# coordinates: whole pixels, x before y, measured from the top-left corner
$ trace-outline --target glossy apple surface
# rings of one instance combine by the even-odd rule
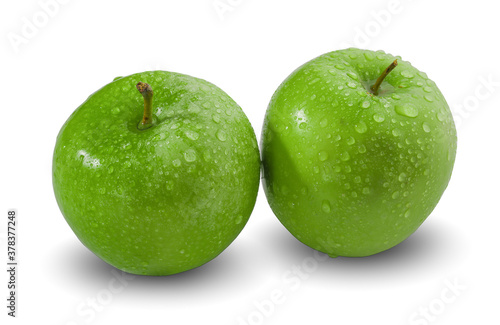
[[[259,153],[254,132],[242,109],[223,91],[209,82],[177,73],[156,71],[140,73],[117,79],[91,95],[68,119],[58,135],[53,157],[53,183],[55,195],[60,208],[68,223],[82,243],[103,260],[120,269],[134,274],[165,275],[192,269],[209,261],[222,252],[238,235],[248,220],[255,203],[259,182]],[[138,81],[150,84],[154,92],[152,108],[153,125],[146,129],[138,130],[138,122],[142,120],[144,100],[136,88]]]
[[[308,246],[333,256],[367,256],[386,250],[396,245],[413,233],[430,214],[440,199],[450,179],[457,147],[455,126],[448,105],[435,83],[409,63],[387,53],[355,49],[346,49],[325,54],[306,63],[291,74],[278,88],[271,100],[266,114],[262,135],[263,183],[269,204],[280,221],[295,237]],[[382,73],[395,59],[399,64],[384,78],[376,96],[371,88]]]

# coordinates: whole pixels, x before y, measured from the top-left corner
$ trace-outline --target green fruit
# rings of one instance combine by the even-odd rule
[[[356,49],[346,49],[325,54],[299,67],[279,86],[268,107],[262,134],[263,183],[269,204],[280,221],[295,237],[308,246],[333,256],[366,256],[386,250],[400,243],[416,230],[436,206],[450,179],[456,152],[456,131],[448,105],[435,83],[409,63],[401,60],[393,63],[397,58],[381,51],[376,52]],[[374,86],[378,79],[381,87]]]
[[[58,135],[53,158],[53,183],[55,195],[60,208],[69,225],[83,244],[106,262],[126,272],[149,275],[169,275],[197,267],[216,257],[236,238],[246,223],[254,206],[258,189],[260,164],[258,147],[253,129],[241,108],[223,91],[209,82],[177,73],[156,71],[140,73],[117,79],[91,95],[68,119]]]

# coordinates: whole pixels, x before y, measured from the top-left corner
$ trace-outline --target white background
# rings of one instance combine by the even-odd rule
[[[500,112],[499,20],[496,2],[486,0],[466,1],[399,0],[333,1],[248,0],[142,1],[23,0],[1,2],[0,13],[1,170],[0,199],[2,261],[6,260],[6,210],[17,207],[19,216],[19,286],[18,319],[6,317],[7,273],[2,271],[0,287],[2,324],[114,324],[471,324],[499,324],[500,288],[498,254],[500,243],[498,149]],[[384,50],[411,62],[437,83],[454,113],[459,136],[458,152],[452,180],[440,203],[422,227],[406,241],[391,250],[366,258],[339,258],[320,261],[313,251],[293,238],[274,217],[261,190],[249,223],[232,245],[212,262],[192,271],[168,277],[137,277],[114,280],[118,272],[94,256],[75,237],[57,207],[51,184],[51,161],[56,135],[67,117],[93,92],[118,76],[156,69],[175,71],[206,79],[221,87],[243,107],[260,139],[261,126],[268,101],[276,88],[296,67],[321,54],[348,46]],[[278,290],[284,294],[279,304],[271,302]],[[57,8],[44,5],[56,2]],[[26,27],[35,22],[35,29]]]

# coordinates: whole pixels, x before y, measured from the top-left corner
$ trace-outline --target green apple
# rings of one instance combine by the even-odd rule
[[[269,204],[280,221],[298,240],[315,249],[333,256],[367,256],[389,249],[404,240],[418,228],[436,206],[450,179],[456,152],[456,132],[452,116],[446,101],[434,82],[408,62],[380,51],[376,52],[351,48],[324,54],[298,68],[281,84],[271,99],[266,115],[262,135],[262,161],[264,174],[263,183]]]
[[[189,76],[165,71],[152,71],[116,79],[93,94],[69,117],[58,135],[53,157],[53,186],[58,205],[69,225],[83,244],[103,260],[126,272],[148,275],[169,275],[197,267],[216,257],[236,238],[246,223],[254,206],[259,184],[260,160],[255,134],[244,112],[224,91],[209,82]]]

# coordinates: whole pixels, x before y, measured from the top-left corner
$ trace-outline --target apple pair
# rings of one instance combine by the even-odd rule
[[[254,131],[243,111],[225,92],[207,81],[180,74],[162,71],[151,71],[116,79],[93,94],[69,117],[58,135],[53,158],[53,183],[57,202],[68,223],[82,243],[106,262],[122,270],[135,274],[164,275],[177,273],[200,266],[220,254],[240,233],[252,212],[258,191],[261,161]],[[262,160],[264,188],[271,208],[283,225],[304,244],[333,256],[365,256],[375,254],[395,246],[416,230],[436,206],[450,179],[456,153],[456,132],[448,105],[434,82],[407,62],[380,51],[346,49],[325,54],[299,67],[279,87],[272,98],[267,111],[262,132]]]

